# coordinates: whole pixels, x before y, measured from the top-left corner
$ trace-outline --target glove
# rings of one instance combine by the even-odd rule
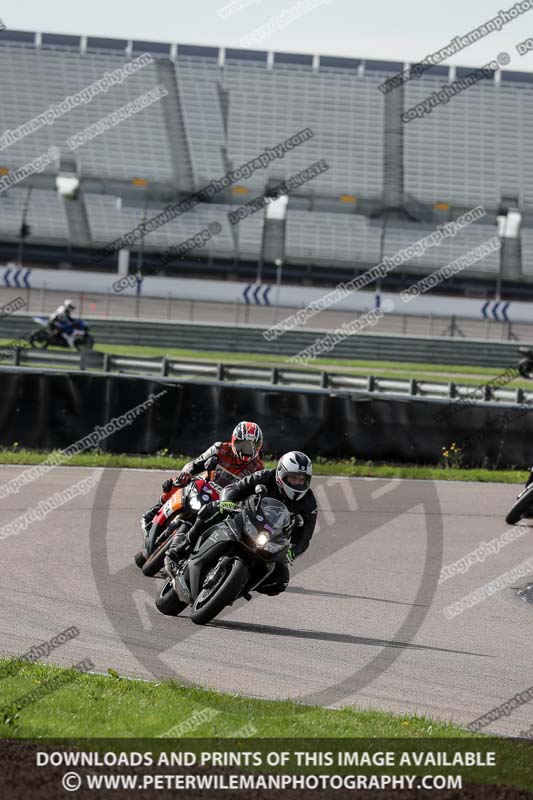
[[[228,501],[219,501],[219,508],[221,514],[227,514],[231,512],[236,510],[237,506],[236,502]]]
[[[182,470],[177,476],[175,480],[175,485],[185,485],[190,482],[192,477],[190,472],[186,470]]]
[[[293,565],[292,564],[294,561],[296,557],[292,548],[290,548],[287,553],[287,557],[289,564]]]
[[[299,514],[295,515],[294,514],[293,520],[294,518],[294,527],[299,528],[297,527],[302,527],[304,524],[303,516]]]

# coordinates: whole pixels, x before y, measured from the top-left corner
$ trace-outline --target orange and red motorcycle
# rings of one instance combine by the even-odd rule
[[[175,533],[186,529],[192,525],[198,512],[204,505],[219,499],[219,488],[212,479],[214,472],[210,470],[202,477],[193,478],[189,483],[177,487],[171,496],[154,516],[151,526],[147,527],[143,535],[143,549],[136,554],[135,562],[142,570],[144,575],[151,577],[155,575],[163,568],[165,555]],[[181,521],[179,527],[171,525],[177,521]]]

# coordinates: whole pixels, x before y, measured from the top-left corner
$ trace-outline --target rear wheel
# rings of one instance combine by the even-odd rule
[[[31,347],[38,349],[46,349],[50,343],[49,337],[46,331],[42,330],[38,330],[30,336],[29,342]]]
[[[216,617],[224,608],[232,603],[239,595],[249,578],[248,568],[240,558],[235,558],[223,568],[220,576],[218,576],[214,585],[201,591],[191,607],[191,619],[195,624],[204,625]]]
[[[531,509],[533,509],[533,484],[531,484],[517,499],[505,518],[506,523],[510,525],[516,524]]]
[[[155,600],[155,604],[160,613],[170,616],[176,616],[186,608],[187,604],[179,599],[173,587],[170,577],[164,584]]]

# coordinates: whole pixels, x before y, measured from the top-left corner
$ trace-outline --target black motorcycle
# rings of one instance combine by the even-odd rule
[[[283,503],[258,492],[246,500],[243,506],[235,515],[209,528],[197,543],[193,554],[181,562],[174,578],[167,579],[155,601],[159,612],[169,616],[177,616],[190,604],[191,619],[195,624],[204,625],[213,619],[225,608],[241,597],[251,600],[250,592],[259,586],[271,573],[277,564],[284,560],[290,546],[291,515]]]
[[[512,525],[518,523],[521,519],[525,517],[529,518],[533,516],[533,483],[532,483],[520,492],[515,502],[506,516],[505,520],[507,524]]]
[[[529,379],[533,378],[533,350],[524,346],[522,346],[517,349],[523,356],[518,364],[518,369],[523,378]]]

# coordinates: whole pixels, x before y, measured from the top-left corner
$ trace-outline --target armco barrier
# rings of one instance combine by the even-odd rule
[[[296,447],[315,456],[408,462],[435,463],[441,459],[441,449],[454,441],[463,449],[466,464],[487,464],[494,467],[526,466],[530,464],[533,429],[533,409],[498,432],[493,432],[463,448],[463,442],[487,423],[501,418],[502,413],[518,407],[501,403],[472,405],[443,424],[438,424],[432,415],[449,403],[442,400],[393,396],[381,396],[360,392],[274,387],[270,389],[222,383],[178,382],[173,379],[38,371],[0,367],[0,445],[9,446],[16,440],[21,446],[44,449],[64,448],[141,403],[150,395],[167,389],[167,393],[131,424],[98,444],[101,449],[108,452],[153,453],[164,447],[175,453],[191,454],[199,452],[214,441],[226,437],[239,419],[255,419],[265,431],[265,451],[276,454]]]
[[[152,345],[156,347],[198,349],[225,352],[244,352],[272,354],[286,359],[312,344],[316,338],[326,335],[327,331],[305,328],[291,330],[271,343],[262,336],[263,329],[245,325],[226,326],[214,324],[199,324],[183,322],[151,321],[139,321],[132,319],[105,320],[86,317],[97,343]],[[420,337],[380,334],[373,331],[355,334],[338,343],[329,355],[336,357],[368,360],[407,361],[422,363],[447,363],[504,368],[517,362],[517,345],[512,343],[470,339]],[[14,340],[37,327],[30,316],[16,314],[0,320],[0,338]]]
[[[531,390],[504,388],[487,384],[476,387],[455,382],[432,381],[398,377],[384,378],[377,375],[350,374],[344,371],[295,367],[291,364],[270,367],[246,362],[233,364],[202,360],[182,359],[173,359],[167,356],[157,357],[146,357],[135,355],[120,355],[94,350],[83,350],[79,353],[60,349],[42,350],[25,347],[16,347],[6,362],[16,367],[49,368],[72,370],[76,369],[137,376],[170,377],[177,381],[192,380],[221,381],[265,387],[281,385],[302,388],[319,388],[335,390],[367,391],[372,393],[426,397],[477,400],[505,403],[533,403],[533,384]]]

